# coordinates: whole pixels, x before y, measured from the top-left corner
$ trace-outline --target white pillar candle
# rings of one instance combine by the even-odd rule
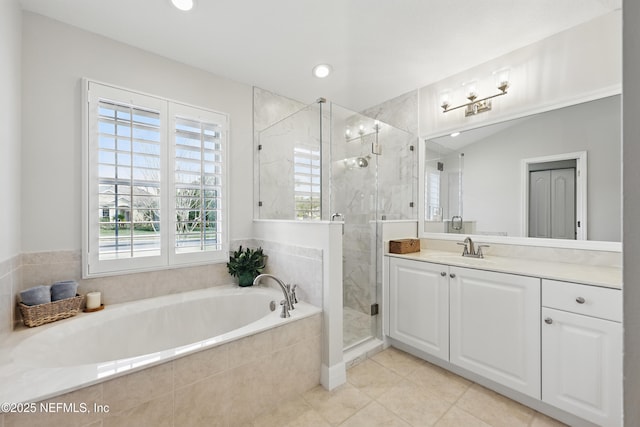
[[[99,292],[89,292],[86,296],[86,308],[89,309],[95,309],[100,307],[101,303],[101,293]]]

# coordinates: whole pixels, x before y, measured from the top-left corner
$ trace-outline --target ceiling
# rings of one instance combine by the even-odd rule
[[[20,0],[25,9],[246,84],[253,85],[308,103],[322,97],[355,110],[361,110],[407,92],[427,85],[621,7],[621,0],[322,0],[197,0],[192,12],[181,12],[174,8],[169,0]],[[332,75],[321,81],[310,74],[317,63],[330,63],[334,69]]]

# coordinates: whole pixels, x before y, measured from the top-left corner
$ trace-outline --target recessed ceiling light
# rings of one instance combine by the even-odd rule
[[[192,0],[171,0],[174,6],[178,9],[182,11],[188,11],[192,9],[194,5],[194,1]]]
[[[331,73],[332,69],[332,67],[328,64],[319,64],[314,67],[312,72],[315,77],[320,78],[326,78]]]
[[[450,136],[452,137],[456,137],[461,134],[460,133],[460,132],[453,132],[455,133],[451,133]]]

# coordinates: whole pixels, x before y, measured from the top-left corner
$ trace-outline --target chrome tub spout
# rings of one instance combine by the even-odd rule
[[[263,278],[270,278],[279,284],[283,293],[285,298],[283,302],[283,310],[281,314],[281,318],[290,317],[289,311],[294,309],[289,291],[286,284],[275,276],[270,274],[259,274],[254,280],[252,285],[257,286]]]

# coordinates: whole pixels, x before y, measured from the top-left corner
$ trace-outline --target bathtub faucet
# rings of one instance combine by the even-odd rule
[[[283,309],[281,315],[282,318],[290,317],[289,310],[294,309],[293,302],[290,294],[289,285],[287,285],[281,280],[274,276],[270,274],[260,274],[253,280],[253,285],[257,286],[263,278],[270,278],[277,282],[280,286],[285,298],[283,302],[282,301]]]

